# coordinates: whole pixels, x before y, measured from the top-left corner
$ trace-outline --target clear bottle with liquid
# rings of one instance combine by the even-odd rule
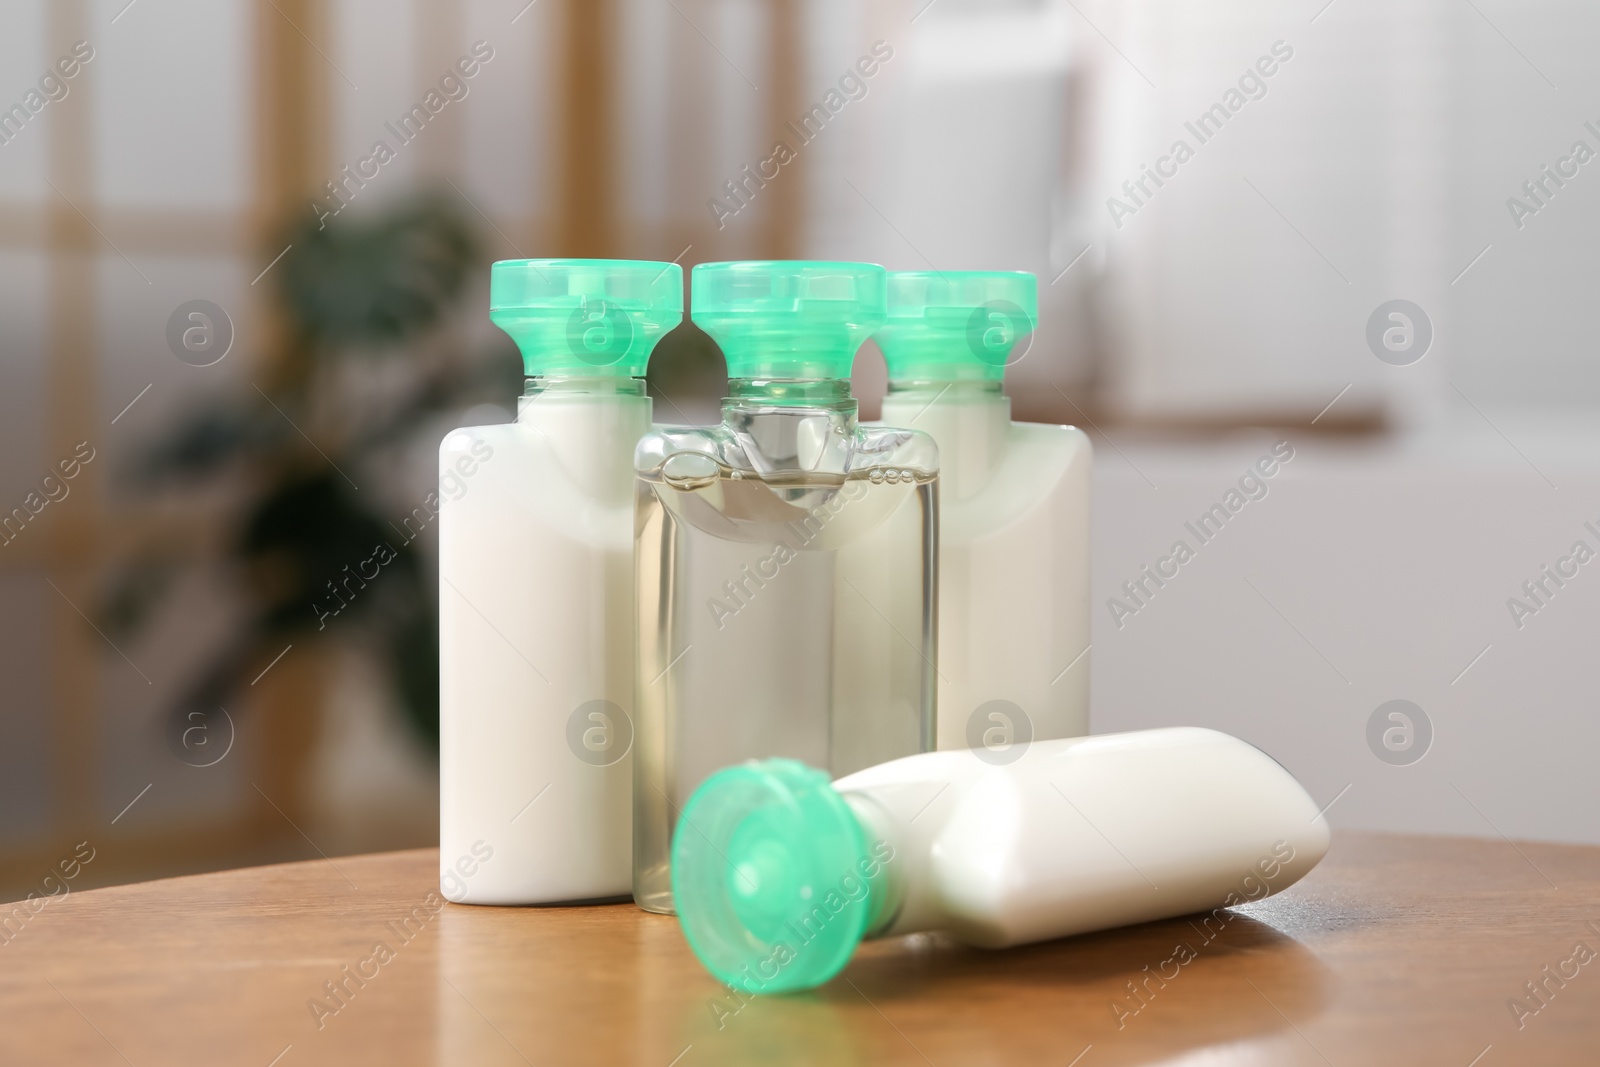
[[[681,806],[712,772],[750,758],[788,757],[842,774],[932,747],[936,672],[937,450],[931,438],[918,431],[861,426],[848,378],[855,351],[885,317],[885,271],[880,267],[856,263],[740,262],[699,265],[692,270],[691,318],[722,347],[730,379],[720,425],[659,429],[640,440],[637,453],[638,716],[634,798],[634,897],[645,910],[671,913],[670,844]]]
[[[881,414],[885,424],[915,427],[932,435],[941,451],[938,748],[980,748],[998,760],[1028,741],[1084,735],[1088,730],[1089,670],[1089,504],[1091,443],[1076,427],[1015,422],[1001,383],[1007,366],[1027,353],[1017,347],[1031,335],[1037,320],[1037,283],[1025,272],[892,272],[888,279],[888,321],[874,336],[885,356],[890,383]]]
[[[633,451],[652,423],[643,380],[648,355],[661,336],[682,320],[682,269],[671,263],[592,260],[519,260],[494,263],[491,276],[491,318],[520,348],[528,376],[515,423],[455,429],[440,448],[441,887],[449,900],[479,904],[530,904],[626,896],[631,887],[633,648]]]

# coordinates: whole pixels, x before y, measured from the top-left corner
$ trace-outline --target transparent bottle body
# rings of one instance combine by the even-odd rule
[[[638,611],[637,729],[634,801],[634,896],[647,911],[672,912],[669,849],[679,812],[692,791],[714,771],[743,760],[784,755],[841,774],[932,748],[936,678],[937,452],[921,432],[860,427],[846,386],[833,383],[736,387],[719,426],[656,430],[641,440],[637,454],[636,554]]]
[[[650,425],[651,407],[640,382],[626,379],[534,381],[513,424],[461,428],[447,435],[440,448],[441,881],[446,896],[461,903],[526,904],[626,896],[631,887],[631,722],[633,703],[632,447]]]
[[[1091,448],[1088,438],[1075,427],[1011,422],[1009,402],[996,382],[894,382],[882,405],[885,423],[914,426],[934,436],[940,451],[940,614],[937,742],[940,749],[985,747],[998,754],[1031,740],[1079,736],[1088,733],[1089,671],[1089,503]]]

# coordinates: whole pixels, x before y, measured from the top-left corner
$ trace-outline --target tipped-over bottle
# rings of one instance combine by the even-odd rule
[[[837,780],[793,761],[773,760],[728,768],[708,780],[686,804],[674,846],[673,881],[679,921],[695,954],[720,981],[751,994],[815,987],[838,974],[862,939],[940,929],[973,946],[999,948],[1134,923],[1226,908],[1275,894],[1304,876],[1326,852],[1330,832],[1311,798],[1282,765],[1244,741],[1205,728],[1171,728],[1036,743],[1017,761],[997,767],[964,750],[913,755]],[[1225,912],[1202,921],[1207,927],[1228,922]]]

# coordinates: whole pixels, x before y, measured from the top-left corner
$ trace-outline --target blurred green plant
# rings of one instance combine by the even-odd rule
[[[365,217],[342,217],[320,229],[314,219],[284,235],[292,247],[272,273],[282,305],[281,328],[249,390],[212,398],[182,416],[170,433],[153,442],[124,473],[137,489],[153,493],[175,488],[217,490],[228,505],[220,560],[197,561],[171,545],[150,545],[118,569],[101,604],[101,626],[118,643],[149,625],[187,571],[219,561],[245,608],[241,619],[190,677],[168,716],[169,745],[211,720],[239,689],[288,644],[307,644],[330,637],[358,639],[384,665],[407,720],[427,745],[439,743],[437,590],[405,520],[411,506],[386,506],[385,477],[447,416],[486,402],[512,411],[522,390],[521,360],[507,338],[470,350],[448,326],[462,314],[480,314],[460,306],[485,263],[475,229],[454,198],[429,193]],[[722,359],[712,340],[687,321],[658,344],[649,364],[649,386],[663,423],[713,418],[726,382]],[[376,577],[347,584],[380,543],[393,552]]]
[[[274,273],[284,311],[281,334],[250,389],[185,414],[169,434],[152,444],[127,473],[142,490],[204,486],[219,489],[230,503],[222,563],[247,608],[242,621],[189,680],[169,719],[175,731],[211,716],[285,644],[356,636],[386,665],[406,717],[425,743],[438,742],[437,590],[410,537],[394,525],[382,496],[383,472],[444,415],[486,402],[512,409],[521,390],[520,363],[508,341],[470,352],[447,328],[482,261],[477,235],[454,201],[428,194],[367,217],[341,219],[321,229],[312,221],[285,236],[292,247]],[[107,630],[130,635],[147,624],[189,562],[158,545],[123,566],[102,606]],[[379,544],[395,552],[378,575],[351,586],[347,581]],[[338,591],[358,589],[360,594],[337,599]]]

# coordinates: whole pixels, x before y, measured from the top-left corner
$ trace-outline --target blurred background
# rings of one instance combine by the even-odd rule
[[[1596,638],[1599,628],[1600,382],[1592,314],[1600,199],[1600,77],[1589,58],[1600,11],[1577,0],[1226,0],[70,0],[0,0],[0,895],[20,897],[84,840],[95,850],[75,887],[252,863],[436,842],[435,447],[449,426],[510,419],[521,365],[485,316],[489,262],[523,256],[866,259],[897,269],[1027,269],[1040,277],[1043,326],[1008,383],[1018,417],[1082,425],[1095,440],[1093,720],[1097,732],[1193,722],[1245,736],[1295,771],[1338,826],[1600,843]],[[712,419],[725,381],[718,351],[688,324],[657,350],[651,383],[661,421]],[[1125,591],[1280,441],[1294,457],[1165,585]],[[348,603],[331,588],[381,542],[398,559]],[[885,384],[881,358],[869,343],[856,363],[864,414],[874,414]]]

